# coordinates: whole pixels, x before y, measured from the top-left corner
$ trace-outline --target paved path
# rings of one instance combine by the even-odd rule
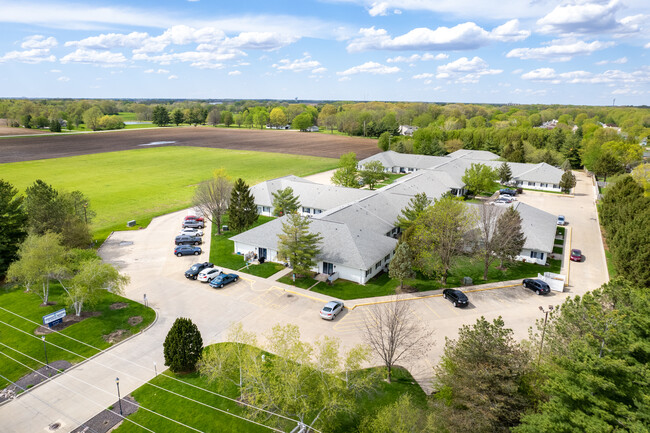
[[[199,326],[205,345],[222,341],[229,324],[240,321],[246,330],[256,332],[260,337],[276,324],[293,323],[299,325],[304,339],[312,342],[325,335],[340,337],[344,349],[361,342],[363,322],[372,312],[373,305],[355,305],[387,300],[380,298],[345,302],[348,307],[333,323],[319,319],[318,311],[330,297],[244,274],[239,282],[218,290],[198,282],[185,279],[183,273],[193,262],[208,260],[209,245],[205,245],[202,257],[191,256],[179,258],[172,255],[173,239],[186,212],[178,212],[154,219],[146,230],[115,232],[99,251],[105,260],[118,266],[132,278],[125,296],[141,302],[146,292],[150,305],[158,312],[158,320],[149,330],[77,367],[0,408],[0,424],[2,432],[42,432],[54,421],[63,425],[58,431],[69,432],[116,401],[115,377],[119,377],[122,396],[127,394],[154,377],[154,361],[159,373],[163,368],[162,342],[176,317],[189,317]],[[568,296],[598,287],[607,279],[589,177],[579,174],[575,198],[527,191],[520,196],[521,200],[553,213],[564,214],[573,230],[572,246],[582,248],[587,260],[582,263],[571,263],[571,285],[568,292],[541,297],[518,285],[490,290],[479,290],[474,286],[469,293],[470,307],[461,310],[455,308],[440,296],[402,295],[420,299],[407,301],[410,314],[432,329],[435,342],[426,357],[403,363],[425,389],[429,390],[433,367],[443,352],[445,337],[456,338],[460,325],[473,323],[481,316],[491,319],[501,315],[519,340],[527,337],[529,328],[540,318],[539,306],[558,305]],[[209,229],[204,237],[209,240]]]

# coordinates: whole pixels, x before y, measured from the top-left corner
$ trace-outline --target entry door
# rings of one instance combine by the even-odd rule
[[[265,248],[258,248],[258,258],[262,258],[266,259],[267,257],[267,249]]]
[[[331,263],[323,262],[323,273],[328,274],[333,274],[333,264]]]

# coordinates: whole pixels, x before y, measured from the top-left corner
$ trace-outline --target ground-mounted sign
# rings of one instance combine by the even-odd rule
[[[66,316],[66,309],[62,309],[47,315],[43,316],[43,324],[46,325],[51,328],[52,327],[60,323],[62,323],[63,318]]]

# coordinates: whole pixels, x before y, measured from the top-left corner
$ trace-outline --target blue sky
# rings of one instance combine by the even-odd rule
[[[0,0],[0,97],[282,99],[381,100],[482,103],[542,103],[604,105],[645,105],[650,101],[650,3],[646,0],[570,1],[510,0],[410,0],[234,1],[208,0],[80,2]]]

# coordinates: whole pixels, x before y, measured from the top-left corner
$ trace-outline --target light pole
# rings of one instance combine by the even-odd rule
[[[87,212],[88,202],[85,202],[83,205],[84,211],[84,215],[85,223],[88,224],[87,217]]]
[[[42,338],[43,343],[44,347],[45,361],[46,361],[45,365],[46,369],[49,365],[49,363],[48,361],[46,347],[45,336],[40,337]]]
[[[157,376],[157,365],[155,361],[153,363],[155,372],[155,376]]]
[[[120,413],[120,415],[123,415],[120,393],[119,388],[119,378],[116,378],[115,380],[117,388],[118,397],[118,401]]]
[[[548,310],[546,310],[541,306],[539,306],[539,310],[543,312],[545,316],[543,326],[543,330],[541,339],[539,352],[538,359],[538,367],[541,360],[541,358],[543,347],[545,335],[546,325],[547,325],[548,315],[554,308],[552,305],[548,305]]]

